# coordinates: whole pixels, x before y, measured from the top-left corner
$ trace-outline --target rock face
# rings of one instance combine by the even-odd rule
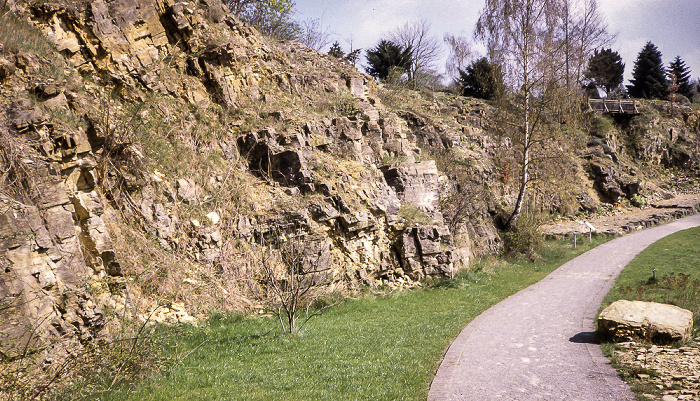
[[[374,80],[344,62],[320,55],[296,42],[269,41],[238,21],[219,0],[184,2],[167,0],[33,1],[10,1],[14,12],[37,26],[55,46],[44,57],[0,46],[0,254],[0,357],[14,357],[20,343],[41,348],[57,339],[88,341],[104,328],[104,314],[160,304],[179,305],[167,319],[161,306],[155,320],[188,321],[190,307],[210,308],[200,297],[217,292],[223,309],[237,308],[230,295],[253,298],[258,291],[244,287],[258,277],[247,253],[257,241],[284,231],[318,245],[325,262],[322,278],[337,289],[356,290],[365,285],[411,285],[426,275],[450,275],[459,259],[439,206],[441,174],[433,161],[415,161],[421,153],[404,118],[381,105]],[[246,298],[242,307],[260,307]]]
[[[650,302],[619,300],[610,305],[601,312],[598,319],[598,331],[605,336],[611,337],[618,341],[629,341],[633,339],[646,339],[658,342],[669,342],[687,340],[692,332],[693,322],[693,312],[675,306]]]

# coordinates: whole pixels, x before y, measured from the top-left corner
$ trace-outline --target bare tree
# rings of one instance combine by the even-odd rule
[[[277,231],[271,241],[271,246],[266,247],[264,242],[261,238],[262,257],[261,261],[263,277],[263,281],[272,295],[266,300],[275,310],[283,330],[288,333],[292,334],[302,329],[311,318],[320,314],[333,304],[314,308],[314,303],[323,294],[323,290],[328,284],[327,275],[330,271],[331,258],[328,240],[306,238],[299,234]],[[300,312],[304,312],[304,320],[300,327],[296,327]]]
[[[595,50],[610,43],[615,38],[608,33],[607,25],[599,12],[597,0],[562,0],[562,18],[563,22],[562,26],[563,38],[565,42],[565,66],[567,87],[573,86],[580,88],[582,84],[583,73],[586,69],[587,63]]]
[[[412,49],[412,56],[411,65],[408,71],[409,79],[412,82],[414,89],[418,86],[420,79],[429,76],[435,76],[436,72],[435,63],[441,56],[440,44],[437,38],[431,36],[430,32],[431,24],[426,20],[423,20],[407,23],[390,34],[390,40],[405,49],[409,48]]]
[[[444,42],[448,45],[450,53],[446,61],[446,73],[455,80],[459,78],[459,70],[463,71],[472,60],[473,56],[473,53],[470,40],[466,37],[461,35],[457,36],[445,33],[443,38]]]
[[[308,47],[317,51],[319,51],[329,44],[331,33],[329,27],[323,27],[319,19],[309,19],[301,23],[301,31],[298,40]]]
[[[593,54],[594,50],[610,43],[614,36],[608,34],[607,25],[600,14],[598,7],[598,0],[559,0],[558,8],[561,20],[557,40],[564,44],[560,47],[561,51],[558,56],[560,65],[559,69],[561,76],[561,84],[565,97],[560,104],[561,112],[571,117],[571,111],[576,110],[575,103],[580,98],[583,85],[584,74],[588,62]]]

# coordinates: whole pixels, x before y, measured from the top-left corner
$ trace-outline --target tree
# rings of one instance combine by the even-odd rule
[[[589,62],[587,71],[585,73],[586,78],[590,79],[595,86],[604,88],[607,97],[611,96],[611,92],[622,84],[625,65],[622,61],[621,56],[616,52],[609,49],[603,49],[600,51],[596,50]]]
[[[342,59],[355,66],[360,56],[361,49],[355,49],[346,54],[344,52],[338,41],[335,41],[329,50],[327,54],[331,56],[335,57],[339,59]]]
[[[275,37],[279,39],[289,40],[298,38],[302,30],[301,26],[291,18],[294,13],[295,2],[291,0],[227,0],[226,3],[230,10],[245,22],[255,27],[263,34]]]
[[[368,65],[366,69],[368,74],[380,80],[386,80],[393,72],[397,71],[400,73],[407,73],[411,65],[412,55],[412,51],[411,47],[405,48],[389,40],[381,40],[379,44],[373,49],[367,50],[366,57]]]
[[[284,331],[290,334],[294,334],[301,330],[308,321],[334,305],[328,304],[319,307],[314,305],[329,284],[328,275],[332,261],[329,241],[318,238],[311,238],[298,233],[299,230],[286,231],[278,230],[274,235],[270,244],[266,246],[264,238],[260,239],[262,279],[269,293],[263,300],[272,307],[276,314]],[[298,326],[297,321],[303,311],[304,317],[302,324]]]
[[[683,60],[678,56],[670,63],[669,68],[669,75],[675,76],[676,84],[678,87],[677,92],[692,101],[694,93],[693,88],[690,82],[690,71]]]
[[[430,23],[424,20],[407,23],[390,34],[390,40],[403,48],[412,50],[410,64],[407,70],[408,78],[414,89],[420,85],[426,83],[425,79],[436,75],[435,63],[440,57],[440,43],[436,38],[430,35]]]
[[[331,46],[327,54],[334,57],[341,59],[342,59],[346,56],[345,55],[338,41],[335,41]]]
[[[329,43],[330,32],[328,27],[323,28],[319,19],[310,19],[301,23],[301,29],[297,38],[301,42],[308,47],[317,51],[319,51]]]
[[[502,91],[503,84],[500,72],[497,67],[492,64],[484,56],[478,60],[472,63],[463,70],[459,70],[460,77],[458,81],[463,96],[467,96],[485,99],[492,99],[498,96]]]
[[[446,33],[444,36],[444,41],[448,46],[450,53],[446,61],[446,74],[457,81],[460,77],[460,71],[466,69],[466,68],[472,57],[473,53],[469,39],[463,36],[455,36]]]
[[[648,42],[639,53],[634,67],[632,83],[628,87],[628,92],[631,97],[654,99],[660,99],[664,98],[668,95],[669,87],[662,61],[662,54],[652,42]]]
[[[557,40],[559,3],[554,0],[486,0],[486,4],[479,17],[476,28],[476,37],[486,42],[489,58],[499,66],[510,89],[516,93],[513,102],[516,103],[503,126],[503,130],[509,132],[519,147],[520,175],[518,196],[513,209],[505,223],[505,230],[512,230],[521,212],[530,178],[531,150],[542,142],[532,136],[538,133],[540,120],[550,100],[550,88],[558,86],[560,64],[556,63],[562,47],[561,43]]]
[[[582,80],[586,66],[596,49],[608,44],[615,37],[607,33],[607,26],[599,12],[597,0],[559,0],[558,6],[561,22],[557,35],[557,40],[563,44],[561,48],[562,66],[561,70],[564,76],[564,86],[570,92],[574,92],[583,86]]]
[[[356,66],[357,61],[359,60],[360,54],[362,49],[358,48],[358,49],[351,50],[346,56],[345,54],[345,60],[347,61],[354,66]]]

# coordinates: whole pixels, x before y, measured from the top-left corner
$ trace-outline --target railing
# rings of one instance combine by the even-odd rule
[[[595,112],[599,112],[617,114],[639,114],[637,107],[636,101],[630,100],[613,100],[593,99],[589,99],[588,103],[591,110]]]

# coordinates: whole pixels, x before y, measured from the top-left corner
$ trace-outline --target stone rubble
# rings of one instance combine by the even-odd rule
[[[635,380],[641,383],[651,385],[655,390],[654,394],[644,394],[649,400],[662,400],[666,401],[681,400],[700,401],[700,350],[699,337],[693,342],[677,348],[671,347],[662,347],[634,342],[617,343],[619,349],[614,352],[615,358],[624,365],[637,369],[643,369],[649,373],[638,373]]]

